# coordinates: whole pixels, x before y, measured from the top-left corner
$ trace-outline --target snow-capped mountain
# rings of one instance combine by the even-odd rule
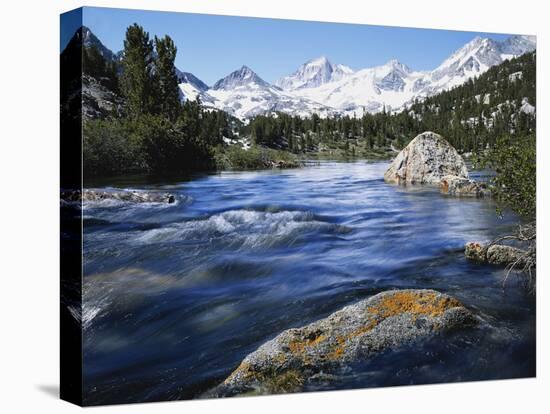
[[[533,50],[536,48],[535,38],[524,36],[513,36],[502,42],[499,42],[486,38],[477,37],[455,52],[438,67],[426,76],[427,87],[423,92],[428,95],[436,93],[453,87],[461,84],[468,79],[483,73],[491,67],[499,64],[506,60]]]
[[[363,69],[355,72],[348,72],[338,80],[327,82],[315,87],[299,88],[286,91],[296,96],[304,97],[335,109],[340,113],[354,114],[361,115],[365,112],[377,112],[382,110],[385,105],[387,109],[398,107],[415,96],[416,81],[423,78],[425,74],[421,72],[416,72],[394,59],[381,66]]]
[[[325,56],[310,60],[301,66],[298,70],[292,74],[284,77],[276,81],[275,85],[283,89],[287,90],[316,87],[326,83],[337,81],[348,75],[353,73],[352,69],[344,65],[339,64],[335,65],[331,64]]]
[[[190,99],[195,100],[200,94],[205,92],[209,89],[208,85],[198,78],[191,73],[187,72],[183,72],[176,68],[176,74],[178,79],[181,96],[182,100]]]
[[[244,66],[221,79],[210,87],[193,74],[176,69],[182,100],[195,100],[198,96],[206,106],[226,111],[237,117],[244,119],[260,114],[279,111],[304,116],[316,113],[322,116],[337,114],[361,115],[365,112],[375,113],[382,110],[401,111],[416,99],[432,95],[459,85],[508,59],[536,50],[536,38],[532,36],[512,36],[501,42],[486,38],[476,37],[453,53],[432,71],[416,71],[395,59],[379,66],[357,70],[341,64],[332,64],[324,55],[306,62],[293,73],[279,79],[272,84],[264,80],[248,67]],[[121,52],[114,53],[102,44],[89,28],[82,26],[83,44],[88,47],[95,46],[107,60],[120,60]]]
[[[334,110],[316,102],[289,94],[283,91],[278,87],[270,84],[258,76],[253,70],[246,66],[242,67],[216,82],[212,87],[197,94],[197,88],[188,81],[180,83],[180,87],[185,99],[196,99],[197,95],[205,105],[223,110],[239,118],[244,119],[261,114],[277,112],[283,112],[305,116],[315,112],[325,116],[336,114]]]
[[[512,56],[517,56],[526,53],[526,52],[534,50],[536,46],[536,36],[512,36],[500,44],[502,54],[503,53]]]
[[[486,38],[476,37],[451,55],[432,71],[416,71],[395,59],[379,66],[355,71],[345,65],[332,63],[324,56],[309,61],[300,66],[295,72],[279,79],[272,85],[263,80],[246,66],[220,80],[209,90],[198,93],[194,90],[184,93],[190,100],[199,95],[204,103],[225,110],[242,119],[267,112],[280,111],[304,115],[316,112],[321,115],[336,113],[361,116],[364,112],[376,112],[384,110],[400,111],[417,98],[429,96],[461,84],[472,77],[480,75],[493,66],[501,63],[505,60],[534,50],[536,46],[535,37],[523,36],[513,36],[501,42]],[[180,89],[190,88],[189,83],[182,83]]]
[[[384,109],[398,111],[415,99],[435,94],[461,84],[472,77],[480,75],[493,66],[501,63],[505,60],[533,50],[536,48],[535,37],[513,36],[502,42],[486,38],[477,37],[455,52],[433,71],[425,72],[415,71],[394,59],[381,66],[354,71],[350,70],[336,79],[330,79],[324,82],[306,84],[307,72],[303,70],[307,65],[302,65],[299,70],[292,75],[280,79],[276,83],[286,91],[300,97],[305,97],[333,108],[341,113],[361,115],[363,111],[376,112]],[[324,66],[329,67],[336,66],[327,61]]]
[[[244,64],[241,68],[231,73],[225,77],[219,80],[213,85],[212,90],[222,90],[227,91],[235,89],[241,87],[248,87],[252,85],[256,85],[258,87],[268,87],[270,86],[267,82],[262,79],[253,71],[246,66]]]

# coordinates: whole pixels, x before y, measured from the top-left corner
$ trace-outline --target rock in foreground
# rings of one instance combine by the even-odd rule
[[[448,175],[441,178],[439,186],[441,193],[456,197],[473,197],[480,198],[489,196],[489,191],[484,183],[479,183],[470,179],[452,175]]]
[[[387,349],[407,344],[419,339],[429,337],[443,331],[473,323],[475,319],[471,313],[456,299],[432,290],[395,290],[381,293],[344,308],[325,318],[300,328],[288,329],[264,344],[246,357],[235,371],[220,385],[208,394],[212,396],[229,396],[247,392],[266,393],[298,392],[316,375],[326,375],[348,363],[365,359]]]
[[[462,178],[468,179],[468,171],[463,159],[458,153],[444,138],[437,134],[432,132],[424,132],[413,139],[396,157],[384,175],[384,180],[389,183],[400,184],[427,184],[438,185],[444,176],[452,175]]]

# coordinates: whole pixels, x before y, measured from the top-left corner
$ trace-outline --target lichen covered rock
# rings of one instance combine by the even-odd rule
[[[381,293],[344,308],[325,318],[300,328],[288,329],[261,346],[254,352],[248,355],[229,377],[220,385],[210,392],[208,396],[229,396],[244,393],[275,393],[300,391],[314,377],[321,374],[326,375],[347,363],[363,360],[387,349],[404,345],[418,339],[428,337],[449,329],[470,324],[475,321],[473,315],[457,300],[444,294],[431,290],[395,290]]]
[[[475,197],[479,198],[489,196],[489,192],[485,184],[476,182],[476,181],[454,175],[448,175],[441,178],[439,186],[441,193],[456,197]]]
[[[484,246],[480,243],[476,242],[468,242],[465,246],[465,255],[467,259],[483,262],[487,261],[486,250]]]
[[[524,263],[524,259],[526,252],[523,250],[515,247],[504,245],[491,245],[487,250],[486,257],[487,255],[487,261],[492,264],[503,265],[515,264],[518,266],[522,266]]]
[[[471,260],[498,265],[505,265],[503,266],[514,264],[517,266],[523,266],[525,263],[526,251],[516,247],[506,245],[496,244],[487,246],[483,246],[481,243],[475,242],[470,242],[465,245],[465,256]]]
[[[438,185],[444,176],[452,175],[468,179],[468,171],[463,159],[458,153],[444,138],[437,134],[432,132],[424,132],[413,139],[396,157],[384,175],[384,180],[389,183],[400,184],[425,184]]]

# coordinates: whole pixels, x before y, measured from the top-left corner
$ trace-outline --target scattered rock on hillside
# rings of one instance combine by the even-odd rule
[[[444,176],[453,175],[462,178],[468,179],[468,171],[463,159],[458,153],[444,138],[437,134],[432,132],[424,132],[413,139],[396,157],[384,175],[384,180],[389,183],[400,184],[427,184],[438,185],[440,181]]]
[[[92,119],[103,118],[111,114],[116,114],[120,113],[122,105],[122,99],[102,84],[101,81],[87,75],[83,75],[82,80],[82,116],[86,119]]]
[[[419,339],[429,337],[450,329],[469,325],[475,322],[476,318],[458,300],[433,290],[396,290],[381,293],[344,308],[325,318],[300,328],[288,329],[264,344],[247,356],[232,374],[220,385],[210,392],[207,396],[229,396],[248,392],[267,393],[295,392],[302,390],[309,381],[321,375],[325,377],[347,363],[366,359],[388,349],[404,345]]]

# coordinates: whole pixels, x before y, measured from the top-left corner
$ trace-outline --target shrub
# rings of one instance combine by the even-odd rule
[[[501,208],[508,207],[526,218],[534,218],[536,211],[536,139],[534,135],[512,138],[508,136],[500,138],[490,150],[480,158],[479,166],[493,169],[496,174],[491,180],[493,187],[492,191]]]
[[[123,119],[106,119],[104,120],[89,120],[84,122],[83,141],[83,158],[84,170],[87,175],[106,175],[124,172],[139,171],[146,169],[146,165],[141,142],[133,133],[134,128],[131,123]]]
[[[104,175],[133,172],[172,173],[211,169],[215,167],[212,151],[209,146],[197,138],[188,136],[183,123],[179,122],[174,123],[162,116],[144,115],[134,119],[122,119],[90,120],[85,122],[83,150],[84,154],[84,167],[86,175]]]
[[[261,169],[277,167],[297,167],[299,164],[297,157],[289,152],[275,150],[259,146],[253,146],[247,150],[237,145],[233,145],[224,148],[220,146],[216,149],[215,160],[217,169]]]

